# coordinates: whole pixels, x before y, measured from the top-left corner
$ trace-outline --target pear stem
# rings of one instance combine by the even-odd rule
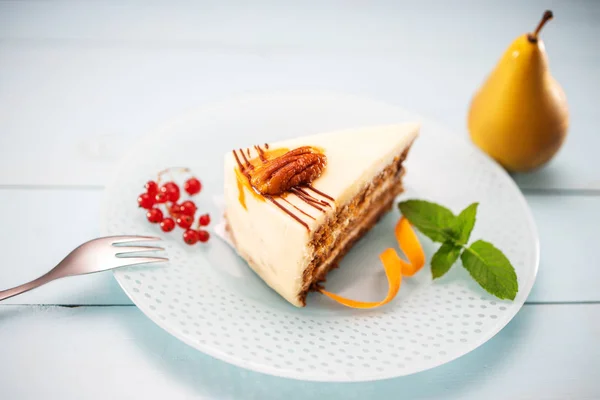
[[[553,14],[552,11],[548,10],[546,11],[545,11],[542,18],[536,28],[534,32],[528,35],[528,40],[532,43],[537,43],[539,33],[546,23],[553,18]]]

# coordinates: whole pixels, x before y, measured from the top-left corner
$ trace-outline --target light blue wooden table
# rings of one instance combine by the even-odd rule
[[[0,399],[235,398],[266,399],[340,398],[545,399],[600,399],[600,265],[597,254],[600,220],[600,176],[598,114],[600,99],[600,1],[374,1],[370,2],[326,1],[283,2],[279,1],[160,3],[125,1],[82,2],[51,0],[17,2],[0,0],[0,165],[1,245],[0,287],[9,287],[39,276],[77,245],[99,234],[99,209],[106,182],[123,151],[152,128],[186,110],[241,93],[290,89],[329,90],[368,96],[406,107],[448,126],[457,135],[466,136],[465,120],[470,97],[513,38],[533,28],[544,10],[551,7],[557,17],[543,31],[553,73],[566,91],[571,109],[571,131],[566,145],[551,165],[535,173],[515,177],[532,208],[541,236],[541,264],[537,282],[525,306],[506,328],[479,349],[447,365],[415,375],[386,381],[356,384],[319,384],[280,379],[236,368],[195,351],[168,335],[132,306],[109,273],[60,281],[0,304]]]

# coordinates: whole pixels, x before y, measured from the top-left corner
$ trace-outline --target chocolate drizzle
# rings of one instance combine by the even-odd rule
[[[237,154],[237,150],[233,150],[233,154],[235,158],[239,168],[240,172],[244,174],[248,179],[249,177],[250,176],[246,173],[246,169],[245,167],[241,162]],[[243,155],[243,152],[242,153]]]
[[[264,155],[265,152],[264,151],[260,146],[256,145],[254,146],[258,153],[260,160],[263,162],[267,161],[266,157]]]
[[[282,205],[278,202],[271,196],[269,195],[264,196],[270,201],[289,215],[294,219],[301,224],[308,230],[309,230],[309,226],[296,215]]]
[[[240,153],[241,153],[245,163],[245,168],[250,169],[248,170],[253,170],[254,168],[254,167],[250,162],[244,153],[243,150],[239,149]]]
[[[333,202],[335,201],[334,198],[333,198],[322,192],[313,187],[313,186],[309,184],[305,186],[312,191]]]
[[[295,189],[312,202],[314,202],[327,207],[331,207],[331,205],[327,202],[326,201],[317,199],[309,193],[305,191],[302,187],[298,187],[300,188]]]
[[[325,205],[317,199],[308,194],[304,191],[302,189],[296,188],[292,188],[291,191],[293,193],[300,199],[305,202],[305,203],[322,212],[325,212],[325,210],[319,206]]]
[[[313,220],[315,220],[315,218],[309,214],[303,211],[295,205],[286,199],[285,198],[281,198],[282,200],[293,207],[298,211],[308,217]]]
[[[254,159],[251,158],[250,148],[246,148],[246,153],[243,149],[233,150],[234,157],[238,165],[239,171],[244,177],[246,182],[237,184],[240,191],[240,201],[245,209],[246,208],[243,194],[243,186],[247,186],[252,191],[254,195],[267,199],[307,229],[310,230],[309,225],[305,222],[301,216],[315,220],[315,217],[304,211],[294,204],[285,198],[286,194],[276,196],[267,194],[262,194],[251,184],[252,172],[256,166],[258,172],[258,162],[263,164],[275,157],[272,152],[269,154],[269,146],[266,142],[264,145],[266,151],[259,145],[255,145],[254,148],[258,153],[258,157]],[[332,197],[318,190],[309,183],[290,188],[288,193],[295,195],[297,198],[313,208],[321,212],[325,212],[325,208],[331,208],[334,201]],[[238,175],[238,182],[241,182],[242,177]],[[323,199],[316,197],[314,194],[320,195]],[[282,202],[287,203],[287,208]]]

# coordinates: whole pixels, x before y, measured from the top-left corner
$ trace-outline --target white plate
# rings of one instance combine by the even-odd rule
[[[366,381],[401,376],[435,367],[468,353],[488,340],[510,321],[523,304],[535,280],[539,261],[538,238],[531,214],[518,188],[505,172],[465,140],[433,123],[397,107],[366,99],[325,93],[292,93],[242,97],[189,113],[155,132],[135,147],[125,159],[113,183],[107,188],[103,218],[104,234],[164,235],[171,262],[165,267],[132,268],[115,272],[115,277],[135,304],[158,325],[194,348],[238,366],[278,376],[314,381]],[[180,229],[166,235],[147,221],[135,201],[144,183],[162,169],[171,166],[190,166],[205,186],[197,201],[200,211],[209,211],[215,221],[220,217],[212,200],[222,192],[224,154],[234,148],[337,129],[414,120],[422,120],[422,132],[407,160],[406,192],[401,198],[425,198],[444,204],[457,212],[472,202],[480,202],[479,215],[471,240],[482,238],[492,242],[505,252],[516,268],[520,290],[514,302],[497,300],[478,287],[458,263],[443,279],[431,283],[429,266],[412,278],[405,279],[398,297],[385,307],[371,310],[352,310],[336,304],[316,293],[310,294],[305,309],[291,306],[266,286],[228,246],[214,235],[209,244],[190,247],[182,243]],[[359,299],[374,300],[383,297],[388,286],[377,255],[385,248],[396,245],[392,229],[400,214],[395,209],[375,227],[328,276],[326,289]],[[429,259],[437,247],[425,238],[421,238]]]

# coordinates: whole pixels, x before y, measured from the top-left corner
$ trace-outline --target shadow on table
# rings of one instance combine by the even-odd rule
[[[275,377],[242,369],[213,358],[191,348],[165,332],[148,320],[143,334],[139,334],[140,325],[136,323],[133,335],[136,343],[150,355],[155,354],[162,349],[160,357],[151,357],[166,378],[187,386],[189,390],[199,396],[218,399],[233,398],[256,399],[287,399],[324,398],[328,399],[403,398],[481,398],[478,385],[484,384],[492,374],[507,368],[512,352],[519,350],[514,348],[515,336],[524,336],[529,329],[529,314],[521,312],[513,320],[499,335],[474,351],[452,362],[431,370],[408,376],[381,381],[361,383],[321,383],[307,382]]]

